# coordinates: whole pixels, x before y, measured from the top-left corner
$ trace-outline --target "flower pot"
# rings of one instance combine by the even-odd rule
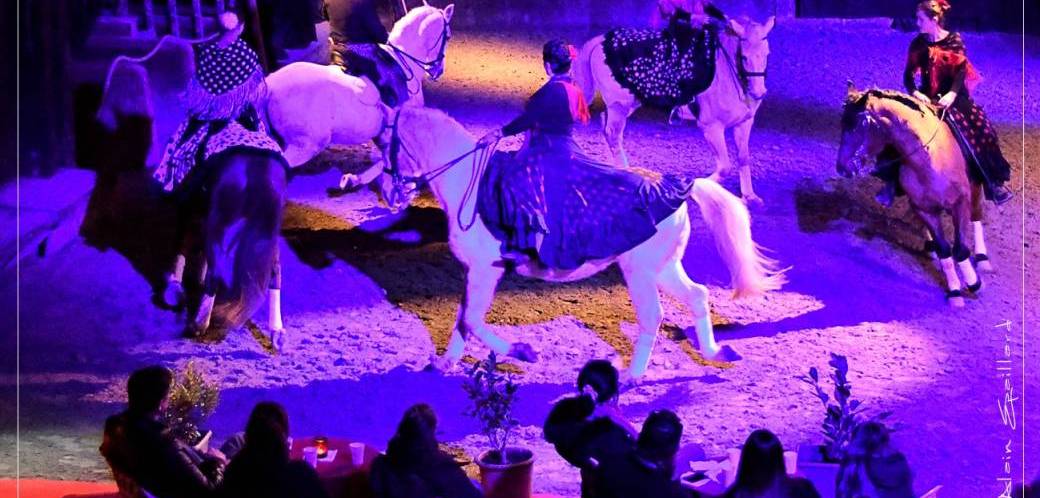
[[[479,456],[476,462],[480,469],[481,485],[486,498],[530,498],[532,494],[533,454],[530,450],[522,448],[506,448],[506,458],[504,462],[499,457],[497,449],[486,451]]]
[[[821,496],[835,496],[836,484],[840,464],[825,461],[824,454],[824,447],[819,445],[801,445],[798,451],[798,473],[812,482]]]

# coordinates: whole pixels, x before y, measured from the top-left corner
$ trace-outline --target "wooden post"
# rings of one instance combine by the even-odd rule
[[[179,16],[177,10],[177,0],[167,0],[167,14],[169,22],[169,33],[175,36],[180,36]]]
[[[204,35],[203,31],[204,27],[203,24],[201,0],[192,0],[192,23],[194,36],[201,37]]]

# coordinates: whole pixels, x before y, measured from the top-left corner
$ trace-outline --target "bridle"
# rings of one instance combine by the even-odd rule
[[[418,159],[407,147],[401,138],[399,131],[400,111],[395,116],[392,123],[384,126],[384,130],[390,129],[391,137],[388,149],[388,160],[384,162],[383,173],[390,175],[394,190],[406,196],[410,195],[447,172],[470,156],[474,156],[474,166],[465,192],[458,208],[457,218],[460,228],[465,232],[476,222],[477,210],[475,206],[469,221],[463,222],[462,211],[470,197],[475,193],[480,180],[487,165],[497,147],[497,142],[486,145],[477,144],[471,149],[446,163],[420,175],[414,176],[405,175],[401,172],[400,159],[402,151],[414,163],[418,164]]]
[[[724,43],[719,43],[719,48],[724,56],[731,73],[735,75],[739,82],[739,92],[745,96],[744,100],[750,99],[757,100],[761,100],[761,98],[755,98],[749,94],[750,79],[757,77],[764,78],[768,75],[766,70],[760,71],[748,71],[745,65],[745,58],[743,54],[743,42],[748,39],[732,33],[737,39],[737,47],[735,52],[736,62],[734,62],[733,57],[726,48]]]
[[[438,39],[439,47],[437,56],[430,61],[419,59],[393,44],[387,44],[393,51],[396,58],[406,73],[406,81],[411,82],[417,77],[406,60],[411,61],[418,65],[433,81],[437,81],[443,73],[443,71],[434,76],[433,69],[442,65],[446,55],[446,48],[451,37],[449,21],[442,11],[440,11],[442,19],[442,31]]]
[[[927,151],[930,145],[936,138],[945,121],[946,108],[942,108],[936,114],[938,122],[929,139],[921,144],[910,152],[901,155],[895,159],[887,160],[882,163],[875,163],[874,170],[881,170],[897,164],[902,164],[905,160],[921,151]],[[862,164],[862,158],[870,156],[865,150],[866,146],[866,140],[855,152],[852,159]],[[869,133],[870,128],[879,126],[875,120],[867,114],[869,111],[865,109],[862,113],[865,115],[862,121],[866,121],[866,125]]]

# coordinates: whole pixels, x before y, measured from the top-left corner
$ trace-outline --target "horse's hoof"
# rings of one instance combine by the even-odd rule
[[[423,371],[428,372],[444,374],[448,374],[457,368],[458,362],[455,360],[447,357],[434,354],[430,356],[430,361],[423,369]]]
[[[533,363],[538,361],[538,353],[529,344],[517,342],[513,344],[508,352],[508,356],[512,357],[524,362]]]
[[[952,307],[957,308],[962,308],[966,305],[963,296],[962,291],[958,289],[958,290],[947,291],[946,295],[948,304]]]
[[[986,254],[977,254],[974,258],[978,270],[988,272],[993,272],[994,268],[989,258]]]
[[[285,332],[284,328],[280,328],[276,329],[272,329],[269,334],[269,338],[273,349],[279,352],[283,352],[285,343]]]
[[[983,282],[980,277],[975,284],[969,285],[965,288],[974,295],[979,295],[983,287]]]
[[[358,187],[360,183],[360,181],[357,175],[349,173],[342,175],[339,185],[340,191],[347,191],[352,190]]]
[[[718,362],[734,362],[742,360],[744,358],[731,347],[727,345],[723,345],[714,355],[704,355],[707,360]]]
[[[184,306],[185,294],[182,285],[176,282],[169,282],[163,292],[163,303],[171,309],[179,309]]]
[[[751,207],[764,207],[765,204],[763,199],[754,194],[749,194],[751,195],[744,196],[743,200],[746,206]]]
[[[197,339],[202,338],[209,326],[204,326],[195,322],[191,322],[185,326],[183,333],[184,337],[191,339]]]

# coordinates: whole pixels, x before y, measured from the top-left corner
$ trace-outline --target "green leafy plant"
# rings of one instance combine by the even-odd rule
[[[215,410],[219,401],[219,384],[208,381],[198,370],[193,362],[188,362],[183,371],[175,379],[172,387],[167,406],[163,414],[163,419],[173,436],[188,444],[194,445],[203,437],[200,427]]]
[[[808,375],[798,377],[804,382],[810,385],[814,393],[824,406],[826,413],[822,426],[825,443],[823,447],[823,456],[826,461],[840,462],[845,455],[853,433],[858,426],[866,422],[881,421],[892,414],[888,411],[867,418],[862,415],[864,408],[859,400],[852,400],[851,395],[852,384],[848,379],[848,362],[845,356],[831,353],[831,359],[828,364],[834,370],[830,376],[834,384],[833,399],[825,392],[819,381],[819,373],[815,366],[810,369]]]
[[[500,463],[508,463],[507,446],[511,433],[519,423],[512,417],[512,408],[515,401],[518,387],[514,382],[510,374],[499,372],[499,364],[496,356],[493,351],[486,360],[477,362],[471,369],[463,387],[473,405],[464,413],[478,421],[482,432],[488,439],[493,449],[491,457],[500,459]]]

